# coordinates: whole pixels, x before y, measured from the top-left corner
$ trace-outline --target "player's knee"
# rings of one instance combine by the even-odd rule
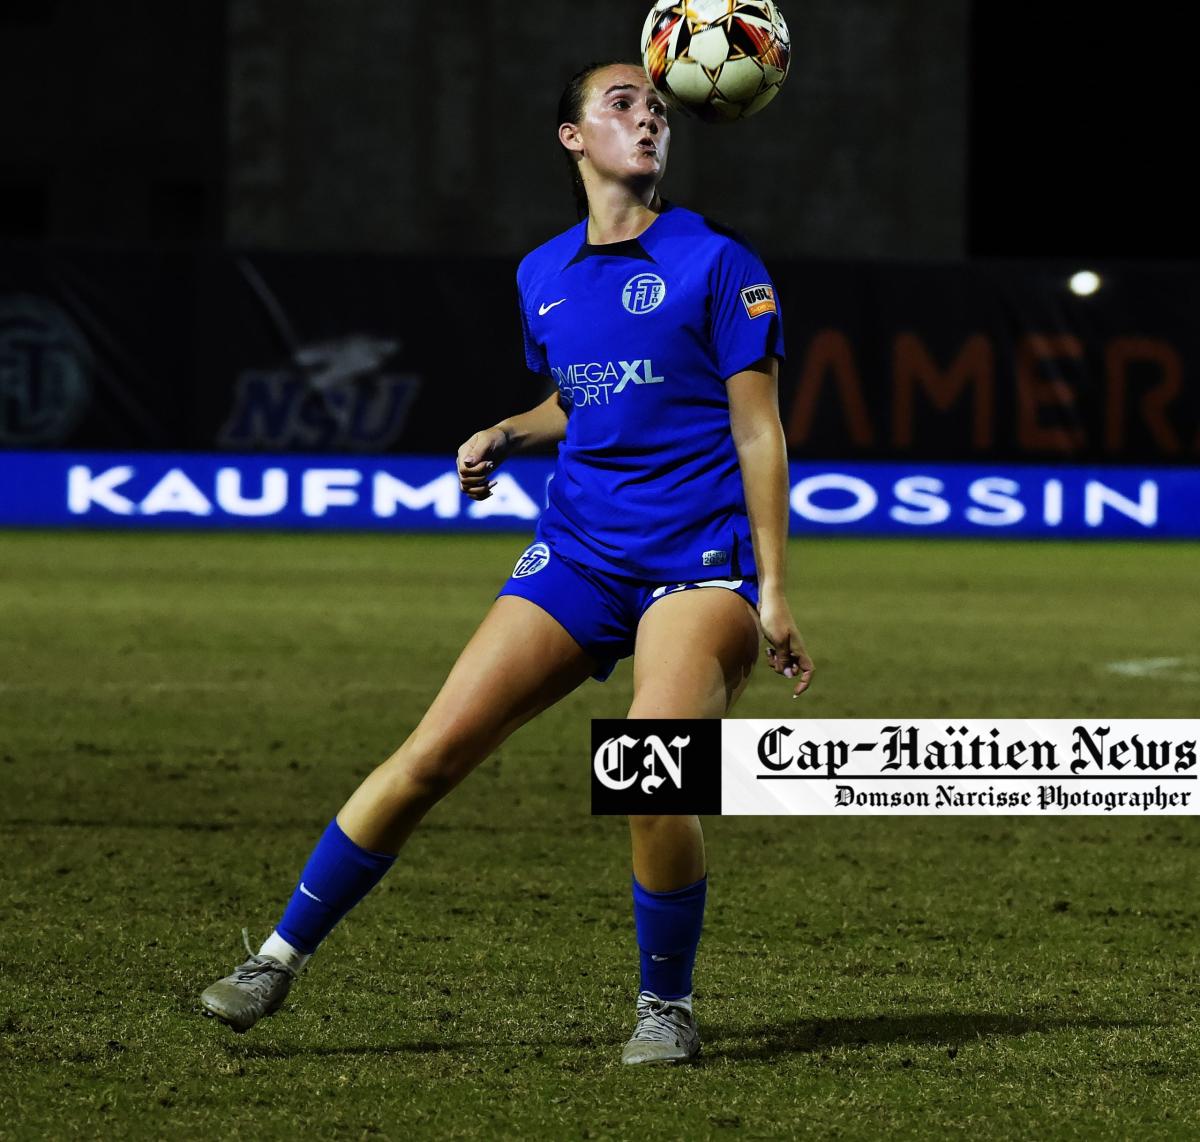
[[[461,736],[443,734],[435,735],[416,733],[385,764],[388,787],[405,799],[415,798],[432,803],[442,798],[461,782],[482,759],[486,752],[483,744]]]
[[[446,796],[461,780],[461,776],[446,768],[422,766],[409,766],[394,775],[390,786],[397,796],[407,802],[415,801],[428,805],[432,805]]]

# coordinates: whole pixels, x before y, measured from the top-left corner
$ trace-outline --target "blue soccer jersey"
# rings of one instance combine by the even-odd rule
[[[782,324],[774,289],[760,259],[744,241],[692,211],[669,205],[637,239],[599,247],[586,244],[586,220],[530,253],[519,266],[517,277],[528,367],[555,380],[569,421],[537,535],[571,560],[621,576],[660,583],[756,574],[739,464],[731,433],[725,380],[767,356],[783,357]]]

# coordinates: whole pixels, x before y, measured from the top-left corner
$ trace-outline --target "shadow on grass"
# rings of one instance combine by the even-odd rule
[[[1101,1031],[1165,1026],[1156,1021],[1103,1019],[1096,1017],[1021,1016],[990,1013],[939,1012],[916,1015],[885,1015],[819,1020],[791,1020],[769,1024],[751,1033],[743,1027],[735,1031],[719,1024],[703,1023],[704,1059],[756,1060],[795,1054],[816,1054],[838,1048],[861,1048],[890,1045],[933,1046],[950,1049],[987,1039],[1070,1030]],[[478,1042],[415,1040],[404,1042],[333,1046],[272,1046],[237,1043],[225,1044],[227,1055],[241,1059],[283,1059],[305,1057],[378,1056],[481,1051],[484,1045]],[[608,1049],[621,1046],[624,1037],[600,1044],[591,1036],[570,1035],[555,1039],[510,1044],[515,1053],[528,1053],[535,1048]],[[490,1049],[503,1045],[493,1040]]]
[[[836,1048],[900,1044],[954,1048],[983,1039],[1070,1030],[1115,1030],[1162,1026],[1152,1021],[1102,1019],[1088,1016],[1072,1017],[1029,1016],[968,1012],[938,1012],[915,1015],[882,1015],[820,1020],[791,1020],[766,1024],[759,1030],[749,1033],[742,1027],[735,1031],[710,1024],[704,1025],[705,1056],[732,1059],[762,1059],[796,1053],[817,1053]]]

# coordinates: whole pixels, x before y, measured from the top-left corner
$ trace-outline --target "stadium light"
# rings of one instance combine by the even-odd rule
[[[1068,283],[1072,292],[1081,297],[1093,295],[1100,288],[1102,281],[1098,274],[1089,270],[1081,270],[1072,275]]]

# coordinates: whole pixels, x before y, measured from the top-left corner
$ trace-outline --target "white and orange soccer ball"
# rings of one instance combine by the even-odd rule
[[[641,43],[643,61],[649,80],[669,104],[708,122],[730,122],[757,113],[777,95],[788,73],[791,45],[787,26],[774,0],[693,0],[689,3],[672,0],[657,0],[645,20]]]

